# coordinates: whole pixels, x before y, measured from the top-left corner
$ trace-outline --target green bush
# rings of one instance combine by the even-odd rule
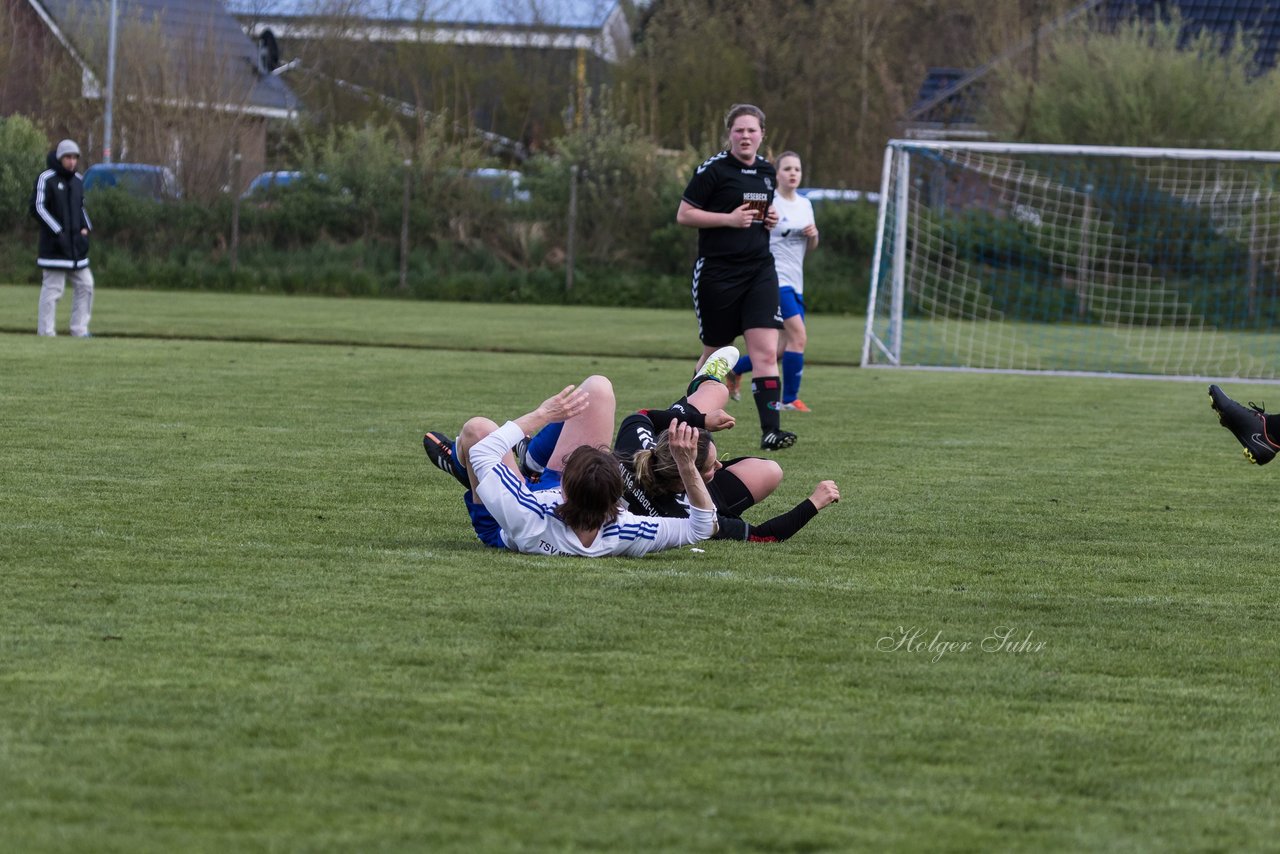
[[[1272,149],[1280,147],[1280,76],[1273,72],[1258,76],[1255,61],[1256,43],[1237,32],[1225,46],[1222,37],[1209,30],[1185,36],[1180,19],[1166,21],[1134,22],[1104,33],[1084,23],[1056,33],[1033,71],[1010,65],[994,76],[991,97],[986,98],[982,123],[996,132],[999,138],[1031,142],[1128,146],[1175,146],[1238,149]]]
[[[44,170],[48,146],[44,133],[30,120],[20,115],[0,118],[0,229],[11,229],[29,220],[29,204],[36,177]]]
[[[696,233],[675,224],[675,213],[693,158],[658,156],[633,128],[623,127],[604,112],[556,145],[556,154],[539,156],[524,167],[532,201],[513,200],[467,177],[482,162],[473,146],[451,141],[443,122],[427,128],[415,143],[388,127],[339,128],[298,142],[303,179],[240,201],[228,195],[207,203],[193,201],[157,202],[112,189],[91,192],[86,202],[95,226],[92,257],[101,287],[132,287],[363,296],[391,296],[423,299],[689,308],[689,270],[696,251]],[[874,205],[829,205],[818,208],[824,248],[811,258],[811,311],[861,311],[864,307],[875,221]],[[0,230],[0,281],[34,281],[34,237],[25,224]],[[566,292],[564,263],[570,165],[580,163],[578,252],[573,291]],[[400,238],[406,169],[410,180],[408,287],[400,289]],[[238,270],[231,272],[232,211],[239,204]],[[35,173],[23,176],[26,200]]]
[[[807,256],[805,264],[805,300],[808,311],[858,313],[866,310],[878,207],[874,203],[819,201],[813,206],[821,237],[819,249]]]
[[[568,230],[568,215],[573,169],[577,167],[577,249],[579,264],[640,265],[671,274],[692,261],[694,244],[690,231],[674,225],[675,215],[693,158],[692,154],[674,159],[660,154],[635,127],[620,123],[607,106],[590,114],[584,124],[556,142],[554,153],[533,158],[526,166],[527,183],[532,195],[532,213],[562,245]]]

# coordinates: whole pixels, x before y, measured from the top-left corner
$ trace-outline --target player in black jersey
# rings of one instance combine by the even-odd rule
[[[761,447],[767,450],[785,449],[795,443],[796,434],[780,429],[781,384],[777,366],[777,340],[783,323],[779,307],[779,284],[769,244],[769,231],[779,220],[772,203],[777,180],[773,165],[757,153],[764,137],[765,115],[758,107],[741,103],[732,107],[724,120],[729,139],[727,148],[700,164],[685,190],[676,217],[678,224],[698,229],[698,257],[693,269],[692,294],[705,358],[718,348],[731,344],[742,334],[754,368],[752,388],[762,431]]]
[[[718,515],[718,529],[711,539],[732,539],[759,543],[784,542],[806,525],[822,509],[839,500],[840,494],[835,482],[827,479],[817,484],[812,494],[787,512],[757,524],[748,523],[741,514],[770,495],[781,483],[783,471],[776,461],[753,456],[717,461],[715,443],[705,427],[727,429],[733,424],[723,409],[729,398],[727,388],[720,382],[707,382],[665,410],[641,410],[624,418],[613,447],[622,468],[623,498],[628,510],[637,516],[680,517],[687,515],[682,483],[672,476],[678,474],[669,444],[669,427],[679,421],[701,429],[694,463],[702,473]]]

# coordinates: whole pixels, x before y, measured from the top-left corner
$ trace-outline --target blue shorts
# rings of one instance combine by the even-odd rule
[[[474,501],[472,492],[469,488],[463,495],[464,502],[474,530],[477,536],[484,545],[505,550],[506,547],[501,537],[501,527],[485,506]],[[559,488],[561,483],[561,472],[557,470],[547,469],[542,474],[538,482],[527,484],[532,492]]]
[[[779,300],[781,315],[784,320],[799,315],[803,321],[805,317],[805,307],[803,295],[797,294],[791,286],[784,285],[779,288]]]

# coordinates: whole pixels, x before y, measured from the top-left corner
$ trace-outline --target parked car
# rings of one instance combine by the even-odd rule
[[[85,192],[115,186],[134,196],[160,201],[180,198],[181,194],[174,173],[165,166],[135,163],[99,163],[88,168],[83,178]]]
[[[306,173],[299,171],[266,171],[254,177],[241,197],[245,199],[255,196],[268,193],[274,189],[281,188],[296,184],[304,178]],[[324,180],[326,176],[320,175],[318,180]]]
[[[797,192],[812,202],[823,201],[853,202],[864,201],[872,203],[878,203],[880,195],[878,192],[868,192],[855,190],[819,188],[799,188]]]
[[[487,189],[492,198],[510,203],[516,202],[527,203],[532,199],[529,190],[521,188],[522,173],[516,170],[492,168],[479,168],[466,171],[465,177],[476,185]]]

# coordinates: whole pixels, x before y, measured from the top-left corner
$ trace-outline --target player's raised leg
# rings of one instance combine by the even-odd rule
[[[587,409],[565,422],[551,457],[545,468],[558,471],[563,471],[565,458],[577,448],[584,445],[598,448],[609,447],[612,439],[616,407],[616,400],[611,382],[602,375],[591,375],[578,386],[589,394]]]

